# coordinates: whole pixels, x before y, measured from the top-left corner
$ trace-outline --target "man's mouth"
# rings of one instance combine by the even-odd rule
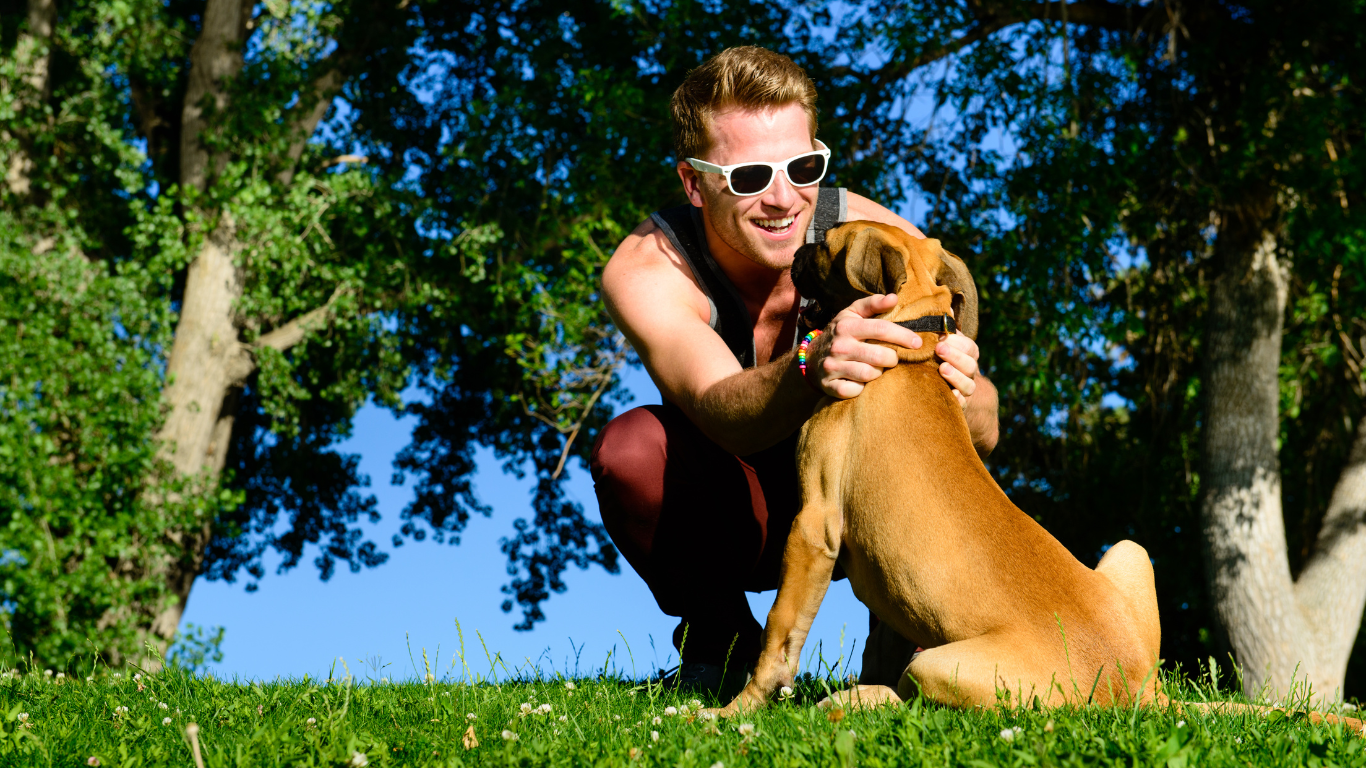
[[[768,232],[775,234],[786,234],[792,227],[796,218],[794,215],[781,218],[773,219],[752,219],[751,221],[760,228]]]

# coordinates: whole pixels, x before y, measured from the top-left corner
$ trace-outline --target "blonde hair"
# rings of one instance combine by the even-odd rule
[[[811,137],[815,138],[817,123],[816,93],[814,84],[801,67],[786,56],[757,46],[731,47],[715,55],[691,72],[674,93],[670,105],[674,130],[674,147],[679,160],[689,157],[701,157],[710,147],[710,128],[715,114],[727,108],[763,109],[798,103],[806,111]]]

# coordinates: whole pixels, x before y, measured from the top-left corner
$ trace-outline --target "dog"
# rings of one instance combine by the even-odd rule
[[[802,504],[785,547],[778,594],[768,616],[754,675],[735,700],[714,713],[725,716],[765,706],[778,690],[793,683],[802,646],[838,561],[856,595],[881,621],[870,634],[861,683],[846,694],[852,707],[897,703],[916,695],[956,708],[1079,704],[1172,706],[1178,711],[1264,714],[1277,708],[1224,702],[1199,703],[1172,701],[1162,692],[1158,678],[1161,636],[1153,569],[1145,549],[1125,540],[1110,547],[1094,569],[1085,567],[1039,524],[1012,504],[977,457],[961,407],[937,370],[934,344],[955,328],[976,339],[977,291],[965,264],[935,241],[916,238],[893,226],[860,220],[828,230],[824,241],[799,248],[790,274],[799,291],[830,313],[868,294],[896,293],[899,303],[882,317],[918,332],[925,343],[917,350],[895,347],[899,362],[852,400],[824,399],[803,427],[797,455]],[[1363,736],[1363,722],[1355,718],[1308,712],[1310,722],[1342,723]]]
[[[803,428],[797,453],[802,505],[786,544],[778,594],[768,615],[755,674],[737,697],[716,714],[726,716],[766,705],[776,691],[792,684],[802,646],[838,561],[856,595],[881,621],[870,637],[862,684],[846,693],[855,707],[899,702],[916,695],[953,707],[1172,704],[1206,710],[1267,710],[1243,705],[1191,705],[1168,701],[1158,686],[1161,634],[1152,565],[1144,548],[1127,540],[1112,546],[1093,570],[1082,564],[1045,529],[1010,502],[976,454],[961,407],[938,371],[933,346],[955,326],[973,339],[977,330],[977,291],[965,264],[934,240],[917,239],[892,226],[862,220],[829,230],[823,243],[804,245],[795,256],[791,277],[802,295],[831,310],[873,293],[896,293],[899,303],[882,317],[920,332],[924,343],[919,349],[895,348],[900,362],[851,400],[823,399]],[[1310,716],[1342,721],[1360,730],[1360,720]]]

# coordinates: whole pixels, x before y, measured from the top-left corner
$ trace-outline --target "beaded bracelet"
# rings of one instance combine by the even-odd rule
[[[814,339],[822,334],[822,329],[816,329],[805,335],[798,348],[797,357],[800,372],[804,380],[806,378],[807,358],[809,348]]]

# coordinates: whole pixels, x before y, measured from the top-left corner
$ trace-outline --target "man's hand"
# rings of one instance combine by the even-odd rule
[[[807,378],[827,395],[841,399],[851,399],[861,393],[867,384],[882,375],[883,371],[898,364],[895,350],[867,342],[880,341],[912,349],[919,349],[923,343],[920,335],[889,322],[872,318],[893,309],[898,301],[895,294],[875,294],[856,301],[834,317],[829,331],[813,341]],[[936,354],[944,361],[940,367],[941,374],[952,388],[962,407],[976,390],[979,350],[974,341],[958,332],[935,345]]]
[[[961,407],[966,408],[968,399],[975,393],[977,385],[978,361],[980,352],[976,342],[959,332],[955,332],[936,344],[935,349],[936,355],[943,361],[939,367],[940,373],[950,385]]]
[[[867,383],[881,376],[884,370],[897,364],[898,359],[895,350],[867,342],[880,341],[912,349],[920,348],[923,342],[918,334],[884,320],[871,319],[896,307],[898,297],[894,294],[874,294],[854,302],[834,317],[827,332],[816,339],[811,346],[807,374],[808,380],[825,394],[841,399],[851,399],[862,392]]]

